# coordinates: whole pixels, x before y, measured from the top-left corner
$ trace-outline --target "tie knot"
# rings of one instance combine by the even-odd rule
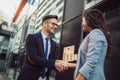
[[[48,37],[44,39],[47,41],[50,39]]]

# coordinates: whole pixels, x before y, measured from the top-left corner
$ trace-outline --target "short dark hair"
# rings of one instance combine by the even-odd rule
[[[42,22],[42,23],[47,20],[53,18],[58,19],[58,16],[56,15],[47,15],[43,17]]]

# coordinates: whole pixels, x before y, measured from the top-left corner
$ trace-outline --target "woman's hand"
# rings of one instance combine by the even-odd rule
[[[86,80],[84,76],[80,73],[79,73],[75,80]]]

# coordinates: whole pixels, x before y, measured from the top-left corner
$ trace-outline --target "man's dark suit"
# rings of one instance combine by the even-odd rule
[[[38,79],[41,74],[42,69],[45,67],[47,67],[49,72],[49,69],[55,69],[55,59],[56,43],[52,40],[50,39],[51,48],[50,49],[49,59],[47,61],[44,57],[44,50],[43,39],[41,33],[37,33],[35,34],[29,34],[26,40],[26,47],[25,45],[26,49],[26,55],[22,70],[21,71],[19,76],[17,80],[38,80]]]

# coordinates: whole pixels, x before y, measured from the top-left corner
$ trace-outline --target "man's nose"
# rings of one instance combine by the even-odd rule
[[[58,28],[58,26],[54,25],[55,28]]]

